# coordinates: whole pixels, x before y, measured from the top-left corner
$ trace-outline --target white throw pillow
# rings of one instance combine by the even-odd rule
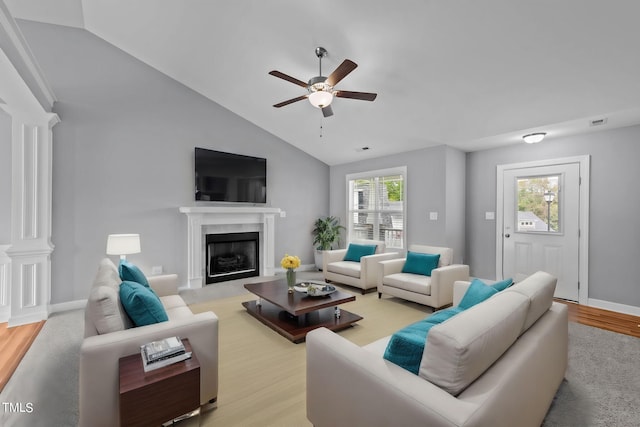
[[[502,293],[497,294],[489,299],[470,308],[442,323],[433,327],[428,334],[419,372],[420,376],[455,396],[461,392],[487,370],[517,339],[522,329],[529,305],[529,298],[519,293]]]

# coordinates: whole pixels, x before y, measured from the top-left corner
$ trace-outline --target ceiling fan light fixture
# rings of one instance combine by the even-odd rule
[[[317,108],[323,108],[328,106],[332,103],[333,97],[333,93],[322,90],[320,90],[311,93],[308,97],[309,100],[312,105]]]
[[[541,142],[545,137],[547,133],[541,132],[537,132],[539,133],[533,133],[525,135],[522,137],[525,143],[532,144]]]

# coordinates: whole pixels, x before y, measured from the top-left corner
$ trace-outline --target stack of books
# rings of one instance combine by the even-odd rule
[[[144,371],[148,372],[166,366],[191,358],[191,352],[187,352],[180,338],[176,336],[148,343],[141,346],[141,353]]]

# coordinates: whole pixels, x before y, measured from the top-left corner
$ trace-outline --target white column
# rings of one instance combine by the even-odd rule
[[[54,247],[51,241],[52,158],[52,127],[59,122],[58,116],[52,113],[32,114],[12,113],[8,110],[12,117],[12,155],[11,244],[5,253],[10,259],[10,290],[9,327],[47,319],[51,292],[51,265],[50,256]]]

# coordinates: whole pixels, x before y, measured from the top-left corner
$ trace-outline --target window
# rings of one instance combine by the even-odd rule
[[[560,175],[543,175],[545,176],[523,177],[517,178],[517,217],[517,232],[536,232],[561,233],[561,226],[559,214],[559,207],[561,200],[561,187],[562,181]]]
[[[390,169],[347,175],[348,213],[348,241],[359,240],[383,240],[387,248],[404,248],[405,243],[406,177],[406,167]]]

